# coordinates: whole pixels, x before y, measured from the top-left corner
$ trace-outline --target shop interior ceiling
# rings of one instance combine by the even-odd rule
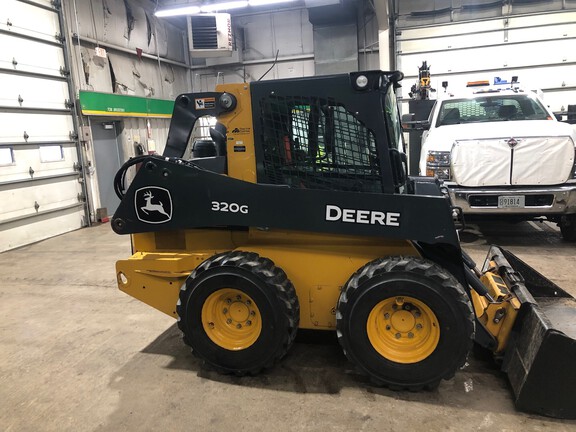
[[[326,22],[332,22],[339,19],[341,15],[352,11],[356,4],[362,3],[363,0],[254,0],[245,2],[250,4],[246,7],[223,9],[215,9],[211,12],[223,12],[231,14],[233,16],[238,16],[307,8],[309,10],[313,10],[325,16]],[[155,10],[191,6],[205,7],[216,6],[220,4],[227,5],[232,5],[241,1],[219,0],[149,0],[155,3]],[[177,16],[164,18],[183,28],[187,25],[185,16]],[[368,0],[372,9],[379,9],[379,3],[387,4],[388,0]]]
[[[212,89],[219,77],[222,82],[262,77],[278,57],[278,66],[269,76],[278,78],[314,75],[314,69],[324,64],[322,53],[331,54],[334,47],[341,48],[334,40],[343,35],[343,24],[355,25],[360,10],[370,15],[365,21],[371,24],[360,26],[359,37],[354,29],[351,45],[355,54],[355,67],[364,66],[377,67],[373,58],[378,56],[376,33],[373,27],[377,21],[373,14],[381,0],[298,0],[226,10],[232,15],[234,39],[233,56],[223,56],[215,60],[187,51],[188,16],[162,18],[155,16],[154,11],[185,5],[203,5],[229,3],[223,0],[98,0],[74,0],[71,18],[74,28],[78,69],[82,72],[77,80],[83,90],[109,92],[139,96],[171,99],[183,92],[201,89]],[[339,32],[330,32],[325,51],[313,41],[313,25],[318,32],[337,25]],[[269,23],[280,26],[278,31],[271,30],[280,40],[264,36]],[[369,50],[369,54],[358,56],[355,40],[360,49]],[[102,58],[97,51],[98,46],[108,52]],[[302,29],[291,37],[289,27]],[[255,20],[245,24],[252,14]],[[339,64],[336,57],[332,63]],[[262,30],[256,27],[262,23]]]

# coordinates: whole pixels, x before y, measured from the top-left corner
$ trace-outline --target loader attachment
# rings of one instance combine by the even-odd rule
[[[503,357],[502,370],[507,374],[514,393],[516,407],[521,410],[557,418],[576,419],[576,299],[525,263],[509,251],[493,246],[490,250],[481,273],[496,272],[504,281],[507,288],[521,303],[517,316],[507,341]]]

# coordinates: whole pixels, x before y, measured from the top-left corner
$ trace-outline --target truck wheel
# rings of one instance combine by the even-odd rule
[[[576,214],[562,216],[559,225],[563,239],[567,241],[572,242],[576,241]]]
[[[220,373],[232,373],[239,376],[256,374],[261,370],[272,366],[285,355],[293,343],[299,323],[299,303],[293,286],[282,269],[275,266],[273,262],[254,253],[235,251],[215,255],[198,266],[182,286],[177,307],[178,325],[183,333],[185,343],[191,346],[193,354]]]
[[[350,278],[340,296],[337,309],[337,321],[338,339],[348,359],[352,362],[377,385],[384,385],[396,390],[404,389],[413,390],[436,387],[442,379],[450,379],[464,363],[473,343],[475,323],[471,303],[464,289],[450,273],[432,262],[424,259],[409,257],[390,257],[376,260],[365,265]]]

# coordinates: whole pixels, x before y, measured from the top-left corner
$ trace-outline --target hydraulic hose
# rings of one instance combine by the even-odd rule
[[[129,168],[136,164],[141,163],[146,159],[151,156],[146,155],[141,156],[137,156],[130,159],[122,166],[116,174],[114,180],[114,190],[116,194],[121,201],[124,197],[125,193],[124,183],[126,174]]]

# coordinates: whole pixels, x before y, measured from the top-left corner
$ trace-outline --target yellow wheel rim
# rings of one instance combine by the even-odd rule
[[[440,338],[440,330],[438,321],[436,316],[428,306],[419,300],[411,297],[392,297],[379,302],[370,312],[367,323],[367,333],[371,344],[378,353],[390,361],[406,364],[414,363],[424,360],[433,353],[437,346]]]
[[[202,308],[202,324],[205,332],[214,343],[225,349],[234,351],[246,349],[256,342],[262,330],[261,315],[253,299],[240,290],[229,288],[223,288],[211,294],[206,300]]]

